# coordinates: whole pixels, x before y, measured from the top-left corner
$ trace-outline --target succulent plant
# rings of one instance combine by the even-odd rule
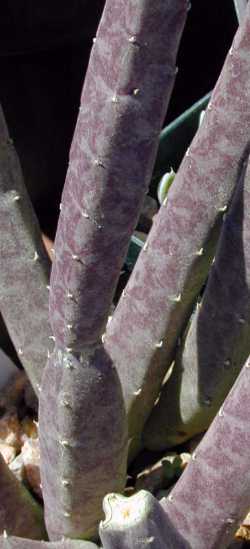
[[[249,241],[250,219],[250,165],[245,162],[233,196],[231,205],[225,217],[216,253],[202,300],[197,306],[176,356],[173,372],[163,388],[158,402],[144,430],[143,439],[150,448],[158,449],[176,445],[206,430],[222,404],[250,352],[250,254]]]
[[[249,9],[247,15],[235,37],[214,90],[203,121],[190,147],[187,152],[168,192],[166,200],[155,217],[153,225],[143,250],[130,278],[124,293],[108,326],[105,346],[115,365],[121,379],[128,418],[129,436],[131,440],[131,456],[135,455],[141,444],[141,432],[158,396],[163,379],[174,358],[178,341],[185,328],[200,291],[206,280],[215,250],[223,217],[231,197],[243,160],[248,154],[250,135],[249,130],[250,116]],[[131,368],[131,364],[136,364],[136,368]]]
[[[157,151],[159,136],[175,80],[177,51],[189,8],[188,0],[107,0],[93,45],[81,98],[81,103],[69,157],[69,165],[62,197],[51,270],[37,220],[24,184],[21,167],[1,109],[0,114],[0,260],[0,309],[23,366],[39,399],[39,436],[41,455],[41,485],[44,507],[13,474],[0,455],[0,549],[95,549],[129,549],[149,547],[157,549],[225,549],[250,505],[249,466],[249,364],[247,360],[232,390],[228,393],[249,352],[248,272],[249,268],[249,166],[245,175],[250,146],[250,9],[248,5],[198,131],[153,222],[150,233],[116,307],[113,302],[131,237],[136,226],[149,185]],[[172,442],[183,440],[204,428],[209,429],[168,497],[160,501],[145,489],[126,497],[127,466],[145,442],[154,447],[158,428],[172,431]],[[210,341],[206,334],[210,329],[216,339],[211,360],[215,366],[207,374],[207,360],[201,364],[196,336],[203,322],[204,354]],[[160,457],[165,485],[175,482],[183,467],[180,457]],[[175,387],[168,404],[175,419],[160,427],[156,416],[164,393],[163,380],[166,387]],[[180,425],[175,420],[184,404],[189,409],[181,429],[188,425],[188,433],[180,435]],[[186,366],[182,376],[183,388],[179,395],[175,375],[179,363]],[[216,326],[210,316],[211,308],[216,311],[220,307]],[[228,359],[234,366],[231,370],[220,368]],[[196,400],[189,399],[189,387],[196,392]],[[160,446],[164,451],[169,441],[166,436]],[[202,309],[194,312],[202,294]],[[218,276],[224,288],[220,295],[218,288]],[[139,474],[132,491],[139,489]],[[158,478],[151,491],[160,488]],[[209,397],[204,410],[199,404]],[[241,275],[245,266],[246,274],[243,285]],[[234,298],[228,303],[231,290]],[[175,359],[176,368],[169,368]]]

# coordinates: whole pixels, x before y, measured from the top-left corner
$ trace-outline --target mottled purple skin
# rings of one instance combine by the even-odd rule
[[[203,439],[189,464],[167,499],[160,500],[168,519],[193,549],[226,549],[234,534],[250,507],[250,457],[249,453],[250,439],[249,419],[250,411],[249,385],[250,379],[250,363],[247,362],[240,374],[238,379],[212,424]],[[179,549],[178,543],[173,547]]]
[[[159,0],[155,2],[148,0],[107,0],[101,21],[93,47],[81,99],[81,105],[70,154],[69,168],[63,193],[61,211],[55,245],[55,259],[52,270],[50,307],[53,330],[59,345],[81,350],[86,345],[96,343],[104,329],[115,288],[126,253],[130,237],[136,224],[149,182],[157,150],[158,139],[175,79],[175,65],[177,51],[187,12],[187,0]],[[73,325],[70,331],[65,324]]]
[[[15,348],[36,392],[41,382],[42,373],[47,357],[47,350],[51,345],[49,338],[51,331],[49,323],[48,290],[50,267],[50,263],[41,238],[40,228],[24,184],[20,164],[14,147],[9,137],[3,114],[0,106],[0,217],[1,221],[0,242],[0,309]]]
[[[250,352],[250,164],[246,163],[235,191],[229,212],[224,222],[215,258],[209,277],[202,303],[196,310],[191,322],[190,328],[177,355],[173,372],[161,393],[160,398],[145,427],[143,438],[146,447],[157,450],[176,445],[207,429],[232,386],[239,372]]]
[[[174,531],[169,523],[161,506],[157,499],[150,493],[143,490],[128,498],[115,494],[108,494],[104,500],[104,508],[106,516],[106,520],[100,523],[99,532],[104,549],[169,549],[177,547],[175,544],[178,539],[178,549],[187,549],[192,547],[185,543],[181,535]]]
[[[0,536],[0,549],[98,549],[99,546],[91,542],[83,541],[68,540],[64,540],[57,542],[53,542],[33,541],[28,539],[24,539],[16,537],[9,537]]]
[[[250,4],[243,24],[237,33],[214,91],[202,124],[184,158],[174,183],[169,190],[168,199],[155,218],[146,246],[140,255],[121,300],[107,329],[105,346],[117,369],[122,383],[129,424],[129,436],[133,438],[132,446],[139,444],[143,425],[149,414],[158,395],[163,378],[174,357],[176,345],[188,319],[194,302],[205,280],[214,251],[223,213],[221,210],[229,201],[247,144],[250,139]]]
[[[76,358],[71,354],[56,349],[48,362],[44,373],[42,389],[40,397],[39,426],[41,457],[41,473],[43,494],[45,503],[45,519],[50,540],[58,540],[62,537],[93,539],[97,536],[98,524],[103,517],[102,506],[103,497],[110,491],[123,492],[126,478],[127,450],[127,428],[121,388],[118,376],[108,356],[101,345],[94,350],[88,349]]]
[[[8,534],[35,539],[47,539],[42,510],[38,503],[34,500],[26,488],[20,483],[9,469],[0,454],[0,534],[6,530]]]

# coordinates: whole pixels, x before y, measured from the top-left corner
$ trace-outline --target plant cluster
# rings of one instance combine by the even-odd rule
[[[0,455],[0,547],[4,549],[93,549],[101,546],[105,549],[164,549],[226,549],[250,506],[249,414],[250,338],[250,112],[250,5],[244,6],[245,12],[199,128],[153,221],[151,230],[116,307],[112,304],[132,234],[137,224],[150,181],[157,152],[159,136],[175,80],[177,52],[189,8],[188,0],[107,0],[92,50],[82,93],[79,113],[72,143],[53,253],[52,269],[23,179],[21,167],[1,109],[0,114],[0,310],[22,364],[39,400],[39,435],[41,458],[41,480],[44,509],[14,476]],[[143,448],[165,452],[206,431],[205,435],[191,457],[191,461],[169,494],[160,501],[148,491],[140,490],[129,497],[124,496],[128,467]]]

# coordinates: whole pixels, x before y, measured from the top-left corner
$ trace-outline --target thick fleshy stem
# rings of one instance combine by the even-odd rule
[[[80,110],[70,153],[69,166],[62,198],[61,211],[55,243],[55,258],[52,269],[50,301],[51,321],[57,342],[60,347],[70,347],[75,351],[81,351],[84,346],[96,343],[104,331],[112,299],[133,230],[136,224],[150,180],[158,145],[159,136],[176,75],[176,56],[188,9],[188,0],[159,0],[155,2],[147,0],[107,0],[99,28],[93,46],[82,94]]]
[[[55,243],[55,256],[52,270],[50,300],[51,323],[54,331],[56,350],[47,365],[44,375],[40,409],[41,466],[46,520],[51,540],[62,536],[91,538],[97,535],[98,523],[102,515],[102,497],[109,491],[122,491],[126,478],[127,440],[127,425],[120,382],[101,341],[119,274],[149,183],[157,149],[159,135],[176,74],[175,63],[179,42],[186,18],[188,5],[187,0],[161,0],[153,3],[149,0],[107,0],[92,51],[81,100],[81,105],[70,154],[69,167],[62,199],[60,218]],[[56,429],[49,432],[52,417]],[[55,382],[51,395],[51,379]],[[56,507],[56,517],[50,511]]]
[[[99,523],[103,515],[102,508],[102,501],[109,489],[123,491],[126,477],[127,445],[127,431],[125,411],[123,405],[121,386],[116,371],[101,344],[98,348],[89,350],[75,356],[69,352],[56,349],[50,358],[44,374],[42,389],[40,396],[39,427],[41,454],[41,473],[43,492],[45,503],[45,518],[50,540],[57,540],[64,537],[92,539],[96,537]]]
[[[191,461],[168,497],[163,499],[161,503],[172,526],[193,549],[225,549],[232,539],[234,534],[250,507],[250,458],[249,454],[250,436],[249,422],[250,406],[249,388],[250,374],[250,363],[248,358],[236,382],[202,441],[192,456]],[[179,549],[178,541],[173,545],[173,549]]]
[[[51,347],[52,343],[50,339],[51,333],[49,322],[48,291],[50,268],[50,263],[42,241],[39,225],[23,181],[21,167],[13,143],[9,136],[3,113],[0,105],[0,214],[1,220],[0,243],[0,260],[1,264],[0,277],[0,309],[12,340],[21,361],[37,394],[38,394],[43,370],[47,357],[47,349]]]
[[[122,383],[129,424],[129,436],[132,440],[131,454],[135,453],[140,441],[143,425],[150,413],[157,397],[165,374],[173,361],[179,337],[184,329],[197,297],[206,278],[214,253],[225,208],[229,202],[241,164],[242,158],[247,155],[246,149],[250,138],[250,4],[242,25],[237,32],[199,130],[185,156],[165,201],[155,219],[147,241],[139,257],[124,293],[107,328],[105,346],[117,369]]]
[[[148,492],[142,490],[129,498],[116,494],[108,494],[105,498],[103,504],[104,510],[106,515],[105,520],[100,523],[99,532],[101,540],[105,549],[172,549],[172,528],[170,528],[162,507],[156,498]],[[174,534],[174,541],[178,540],[179,544],[177,549],[184,548],[188,549],[188,545],[183,545],[183,538],[176,531]]]
[[[0,492],[1,496],[0,501],[0,534],[5,531],[9,534],[34,539],[47,539],[47,536],[44,524],[42,508],[39,505],[33,498],[26,488],[16,478],[5,463],[0,453]]]
[[[219,241],[214,262],[211,269],[202,302],[198,304],[191,321],[190,327],[177,354],[174,367],[170,378],[162,389],[160,397],[144,429],[143,439],[146,446],[152,449],[160,449],[176,445],[207,429],[233,384],[250,351],[250,165],[246,163],[236,187],[228,214],[225,211],[225,219]]]

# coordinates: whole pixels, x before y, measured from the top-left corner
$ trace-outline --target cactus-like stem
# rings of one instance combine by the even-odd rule
[[[82,95],[79,115],[71,148],[69,166],[62,198],[61,211],[55,244],[55,259],[52,270],[50,304],[52,326],[58,344],[78,350],[97,341],[104,330],[112,299],[129,243],[129,239],[136,224],[149,183],[157,150],[159,134],[175,79],[177,50],[186,18],[188,4],[187,0],[159,0],[155,2],[148,0],[107,0],[92,51]],[[66,321],[72,325],[72,329],[67,329]]]
[[[202,441],[192,456],[191,461],[167,499],[160,500],[170,522],[190,545],[194,549],[223,549],[228,546],[236,530],[244,518],[250,507],[250,459],[249,455],[250,435],[249,423],[250,405],[249,389],[250,373],[250,363],[248,359],[239,376],[239,377]],[[179,548],[177,542],[172,549]]]
[[[5,534],[0,537],[0,549],[98,549],[97,545],[91,542],[86,541],[68,540],[67,539],[56,542],[52,542],[34,541],[33,540],[16,537],[8,536],[6,531]]]
[[[69,537],[95,537],[102,512],[102,500],[107,491],[122,491],[126,477],[127,441],[127,425],[120,382],[111,361],[100,343],[104,340],[103,333],[120,271],[148,186],[157,150],[159,134],[176,74],[175,63],[180,38],[186,18],[188,4],[187,0],[160,0],[156,3],[149,0],[107,0],[92,51],[82,95],[80,111],[70,153],[69,167],[62,199],[60,218],[55,243],[55,257],[52,270],[50,300],[51,321],[56,342],[56,351],[46,367],[40,409],[40,428],[42,471],[46,521],[51,539],[57,539],[63,534]],[[49,432],[51,425],[50,416],[56,427]],[[73,366],[73,372],[67,365],[69,360]]]
[[[76,357],[68,352],[55,349],[45,370],[43,381],[43,387],[40,397],[39,425],[41,454],[41,473],[43,492],[45,503],[45,518],[50,540],[56,540],[65,537],[90,539],[96,536],[99,522],[102,517],[102,499],[111,488],[118,491],[123,491],[126,475],[127,451],[127,439],[126,418],[118,376],[101,344],[98,349],[86,351]]]
[[[163,378],[173,359],[178,339],[184,328],[198,294],[206,278],[217,240],[225,206],[229,201],[250,136],[250,4],[242,25],[236,34],[202,123],[185,157],[169,191],[167,203],[161,206],[149,235],[146,250],[140,254],[125,291],[107,328],[105,346],[117,368],[122,384],[129,423],[129,436],[135,444],[158,395]]]
[[[202,303],[198,305],[192,319],[190,328],[177,354],[172,374],[162,390],[160,398],[145,427],[143,438],[146,446],[152,449],[161,449],[178,444],[207,429],[233,384],[250,351],[250,186],[250,164],[245,164],[234,194],[231,206],[224,222],[214,262],[212,266]]]
[[[27,537],[33,539],[47,539],[46,531],[44,525],[42,509],[36,501],[32,497],[26,488],[18,481],[5,463],[0,453],[0,492],[1,496],[0,501],[0,533],[6,532],[10,534],[22,537]]]
[[[0,309],[13,342],[23,365],[37,394],[41,381],[42,373],[47,357],[47,350],[51,345],[49,338],[51,331],[49,324],[48,293],[47,287],[49,279],[50,263],[42,241],[39,226],[23,181],[22,172],[16,152],[8,133],[3,113],[0,106],[0,214],[1,220],[0,243],[0,259],[1,263],[0,280]]]
[[[104,498],[103,505],[106,517],[100,524],[99,531],[101,540],[105,549],[163,549],[172,548],[172,530],[169,526],[168,521],[160,504],[156,498],[148,492],[142,490],[129,498],[116,494],[109,494]],[[179,542],[178,548],[188,548],[188,545],[183,546],[183,541],[181,536],[175,533],[174,540]]]

